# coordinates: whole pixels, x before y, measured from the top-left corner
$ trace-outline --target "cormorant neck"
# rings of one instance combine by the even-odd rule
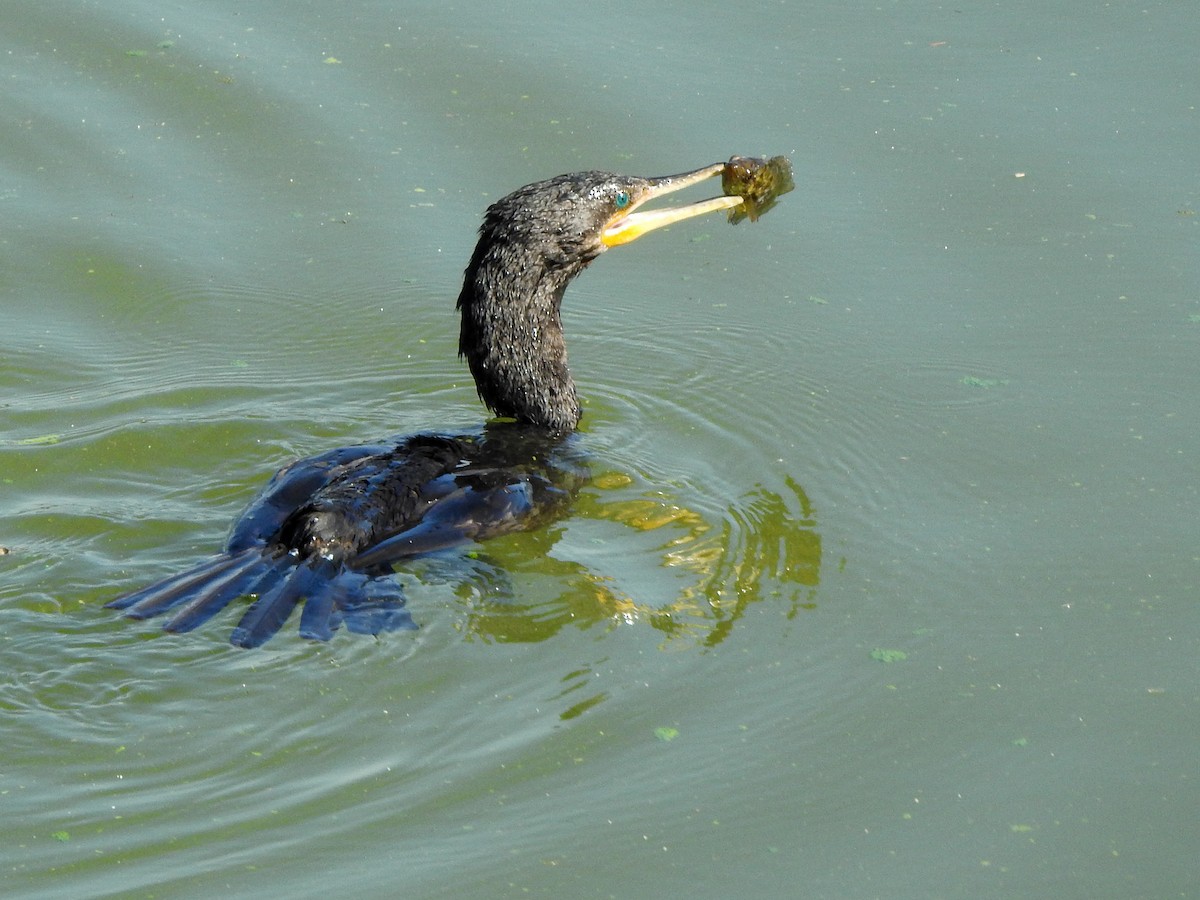
[[[467,359],[481,400],[497,415],[563,432],[574,430],[582,414],[570,372],[560,315],[562,297],[571,279],[585,268],[599,251],[587,252],[576,246],[566,253],[561,246],[550,247],[534,238],[516,223],[493,214],[494,207],[485,219],[480,238],[464,276],[464,282],[457,306],[461,313],[459,354]]]

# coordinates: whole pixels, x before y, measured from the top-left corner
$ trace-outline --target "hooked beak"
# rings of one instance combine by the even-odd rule
[[[654,198],[683,189],[712,177],[722,174],[725,164],[718,163],[687,173],[649,179],[650,186],[628,206],[611,219],[602,231],[601,240],[606,248],[628,243],[651,231],[679,221],[711,212],[728,209],[742,204],[743,198],[739,196],[720,196],[679,207],[673,207],[637,212],[638,208]]]

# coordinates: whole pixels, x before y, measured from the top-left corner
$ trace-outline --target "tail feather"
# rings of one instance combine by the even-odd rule
[[[246,609],[229,639],[236,647],[258,647],[282,628],[296,606],[303,602],[299,635],[308,639],[327,641],[343,625],[353,633],[376,635],[385,631],[418,629],[406,607],[401,584],[390,574],[371,574],[318,557],[301,560],[290,554],[275,553],[258,546],[207,560],[181,574],[113,600],[107,606],[122,609],[129,618],[145,619],[169,612],[163,627],[166,632],[183,633],[197,629],[239,598],[250,596],[257,598]]]
[[[106,608],[130,610],[129,618],[145,618],[161,613],[189,597],[194,589],[221,575],[242,561],[239,557],[222,555],[205,561],[183,572],[145,587],[125,594],[105,604]]]
[[[279,631],[301,599],[306,595],[323,591],[328,577],[324,560],[317,560],[318,566],[310,559],[300,563],[288,574],[271,587],[260,594],[258,598],[245,612],[230,638],[232,644],[246,648],[258,647]]]
[[[243,596],[260,595],[273,587],[286,570],[280,561],[262,557],[255,553],[255,558],[250,559],[247,564],[208,586],[201,593],[195,594],[163,624],[164,630],[173,633],[186,633],[204,624],[233,601]]]
[[[300,620],[299,632],[302,638],[325,641],[330,639],[341,623],[341,616],[338,611],[357,590],[361,590],[361,582],[365,579],[362,574],[343,569],[322,590],[314,592],[306,597]]]
[[[345,599],[340,606],[340,616],[349,631],[359,634],[377,635],[384,631],[413,630],[419,629],[405,606],[406,601],[400,584],[391,578],[370,580],[367,584],[365,590]]]
[[[222,583],[225,579],[253,565],[258,553],[223,556],[211,559],[184,573],[122,597],[107,604],[111,607],[125,610],[127,618],[146,619],[163,613],[195,596],[197,592],[207,592],[209,585]]]

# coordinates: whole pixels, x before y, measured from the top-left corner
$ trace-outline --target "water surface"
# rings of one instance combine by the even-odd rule
[[[12,896],[210,896],[218,892],[361,896],[796,896],[1189,896],[1195,884],[1198,437],[1200,286],[1192,11],[1183,4],[771,5],[744,15],[725,5],[604,6],[571,11],[554,4],[210,3],[195,11],[125,0],[106,3],[14,3],[0,14],[1,137],[0,512],[4,765],[0,770],[0,861]],[[419,429],[475,427],[484,417],[457,351],[453,301],[483,207],[518,184],[581,167],[663,175],[736,153],[788,153],[799,188],[755,226],[692,221],[600,258],[568,293],[565,314],[594,478],[564,521],[405,573],[418,632],[308,644],[290,629],[255,653],[227,646],[232,614],[184,638],[114,617],[105,600],[203,558],[274,469],[299,455]]]

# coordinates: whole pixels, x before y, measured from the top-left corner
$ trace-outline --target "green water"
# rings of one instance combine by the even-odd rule
[[[13,2],[0,11],[0,310],[0,666],[1,670],[0,861],[7,896],[816,897],[1164,897],[1196,894],[1197,712],[1200,287],[1194,13],[1186,4],[629,5],[211,2],[193,10],[125,0],[105,3]],[[228,646],[234,612],[183,638],[101,608],[107,599],[204,558],[272,471],[297,456],[413,430],[477,426],[484,414],[456,350],[455,297],[483,207],[524,182],[583,167],[663,175],[738,154],[789,154],[798,188],[756,225],[694,220],[603,256],[568,292],[565,315],[594,479],[565,520],[405,574],[417,632],[308,644],[290,628],[258,652]]]

